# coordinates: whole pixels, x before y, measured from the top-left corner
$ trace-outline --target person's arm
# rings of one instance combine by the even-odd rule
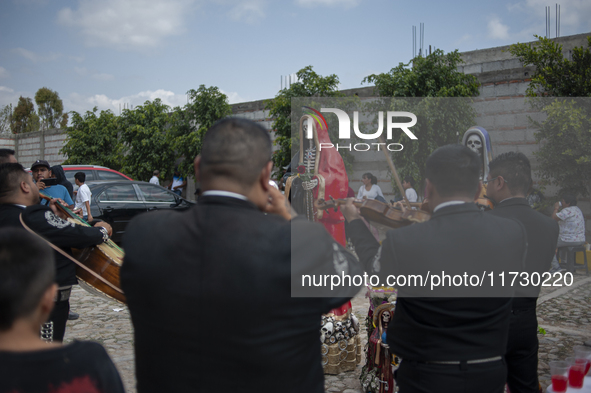
[[[374,185],[376,188],[377,195],[381,196],[385,201],[385,198],[381,189],[378,185]]]
[[[364,186],[362,185],[359,189],[357,196],[357,199],[361,199],[363,198],[363,194],[362,189]]]
[[[88,221],[89,222],[93,221],[93,219],[90,208],[90,204],[88,200],[84,202],[86,206],[87,215]]]
[[[85,248],[87,247],[100,244],[108,240],[109,229],[104,224],[96,227],[89,227],[73,224],[55,215],[51,209],[44,206],[34,205],[26,208],[23,214],[23,219],[27,226],[51,242],[59,247]]]
[[[554,220],[558,222],[562,220],[564,218],[559,217],[558,213],[559,214],[560,207],[559,203],[561,202],[556,202],[554,205],[554,209],[552,214],[551,216]]]
[[[297,215],[292,208],[284,194],[283,194],[278,190],[273,187],[269,187],[269,192],[270,196],[269,201],[265,210],[265,213],[278,215],[288,220]]]

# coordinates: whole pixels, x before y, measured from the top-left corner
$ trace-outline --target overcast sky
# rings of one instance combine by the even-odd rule
[[[544,0],[487,1],[475,0],[281,0],[0,0],[0,107],[10,103],[15,105],[20,95],[32,98],[39,88],[47,87],[58,92],[64,102],[65,110],[83,112],[96,106],[119,113],[119,107],[125,104],[135,106],[156,98],[171,106],[186,104],[186,90],[197,89],[199,85],[218,86],[229,98],[231,103],[273,98],[281,87],[281,76],[290,74],[310,64],[321,75],[338,74],[341,89],[360,87],[362,79],[369,74],[384,72],[412,58],[412,26],[424,23],[424,46],[451,50],[469,51],[534,40],[533,34],[545,35],[545,6],[552,6],[552,37],[555,36],[555,4]],[[561,37],[591,31],[591,0],[561,0]]]

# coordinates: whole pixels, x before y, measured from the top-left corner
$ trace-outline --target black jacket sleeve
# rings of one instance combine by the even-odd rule
[[[26,225],[38,234],[42,236],[52,243],[59,247],[84,248],[94,245],[100,244],[106,241],[104,233],[98,228],[81,226],[71,223],[56,216],[48,206],[34,205],[26,208],[22,213],[23,219]]]

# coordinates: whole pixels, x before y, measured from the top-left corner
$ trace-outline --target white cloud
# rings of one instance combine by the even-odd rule
[[[509,39],[509,27],[501,22],[499,18],[495,16],[490,19],[488,25],[488,34],[489,38],[496,39],[505,40]]]
[[[4,78],[9,76],[10,75],[8,71],[4,68],[0,66],[0,78]]]
[[[220,89],[220,91],[228,97],[228,102],[231,104],[244,102],[248,101],[243,98],[236,92],[227,92]]]
[[[92,75],[92,78],[97,80],[104,81],[108,81],[113,80],[115,79],[113,75],[112,74],[102,73],[97,73]]]
[[[242,1],[237,5],[230,10],[229,15],[232,19],[237,20],[242,20],[248,23],[255,23],[265,17],[264,7],[264,3],[262,1],[252,0],[247,1]]]
[[[47,62],[56,60],[62,55],[55,53],[49,53],[44,55],[36,53],[26,49],[22,48],[15,48],[11,51],[35,63],[40,62]]]
[[[6,92],[8,93],[12,93],[15,91],[12,89],[4,86],[0,86],[0,91]]]
[[[83,62],[85,58],[83,57],[85,56],[69,56],[69,59],[74,61],[78,63],[79,63]]]
[[[65,111],[76,111],[81,114],[92,109],[97,106],[99,110],[112,110],[117,116],[124,107],[130,108],[142,105],[147,101],[152,101],[158,98],[165,104],[173,108],[177,106],[184,106],[187,102],[187,94],[177,94],[171,91],[161,89],[153,91],[150,90],[119,98],[111,98],[103,94],[99,94],[90,96],[85,96],[74,92],[64,99],[63,98]],[[231,104],[245,101],[237,92],[227,92],[221,91],[228,96],[229,102]]]
[[[302,6],[306,7],[327,6],[331,7],[336,6],[347,8],[351,8],[357,6],[362,0],[295,0],[296,4]]]
[[[79,0],[78,9],[65,8],[59,11],[57,20],[61,25],[79,30],[88,46],[112,47],[120,50],[131,49],[144,49],[159,45],[164,38],[181,34],[184,30],[186,16],[188,15],[194,0]]]

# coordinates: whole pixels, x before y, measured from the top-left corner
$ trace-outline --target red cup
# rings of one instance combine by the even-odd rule
[[[583,383],[584,377],[587,370],[587,363],[584,359],[568,358],[567,357],[566,362],[570,364],[570,367],[568,375],[568,382],[570,387],[577,388],[583,388]]]
[[[562,393],[566,392],[567,388],[568,380],[568,374],[570,366],[570,363],[563,361],[554,361],[549,363],[551,372],[552,388],[555,393]]]

